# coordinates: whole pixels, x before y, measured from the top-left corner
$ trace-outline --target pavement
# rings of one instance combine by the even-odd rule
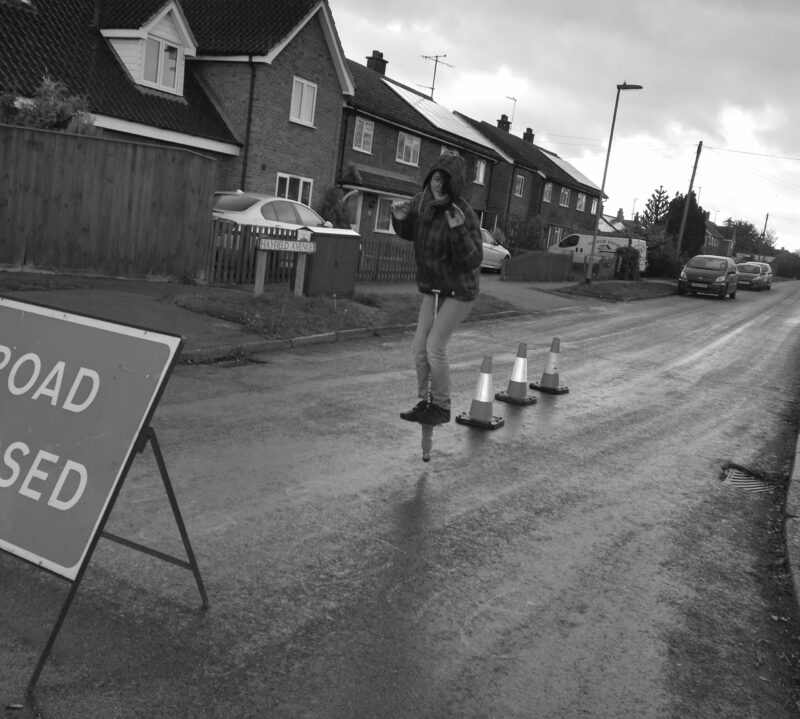
[[[161,332],[180,335],[185,339],[179,363],[207,363],[249,354],[256,354],[321,342],[335,342],[381,335],[411,327],[366,328],[279,340],[266,339],[240,325],[184,309],[169,300],[170,296],[195,291],[210,292],[252,292],[252,287],[234,288],[211,288],[167,283],[108,278],[92,289],[11,291],[6,293],[7,297]],[[593,303],[598,300],[556,292],[561,288],[576,284],[572,282],[506,282],[495,276],[483,275],[480,291],[511,303],[520,315],[549,311],[561,311]],[[798,437],[787,495],[785,513],[787,556],[794,586],[796,603],[800,592],[800,551],[800,437]],[[391,283],[387,284],[357,284],[357,293],[415,293],[417,287],[412,283]]]

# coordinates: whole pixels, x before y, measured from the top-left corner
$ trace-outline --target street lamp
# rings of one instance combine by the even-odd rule
[[[608,145],[603,176],[600,193],[598,213],[596,218],[589,260],[587,265],[585,281],[587,285],[591,283],[591,275],[595,253],[597,236],[600,219],[603,214],[604,205],[603,200],[606,178],[610,155],[619,100],[620,92],[624,90],[636,90],[643,89],[643,85],[631,84],[624,82],[616,86],[617,90]]]

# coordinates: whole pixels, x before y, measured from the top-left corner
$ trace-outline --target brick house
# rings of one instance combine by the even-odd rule
[[[535,144],[533,131],[528,127],[521,138],[510,133],[510,123],[506,115],[502,115],[495,126],[487,122],[460,116],[489,139],[510,158],[508,164],[495,168],[490,191],[490,208],[497,224],[504,230],[510,246],[519,245],[544,249],[558,243],[569,232],[593,232],[599,207],[600,189],[569,163],[553,153]]]
[[[45,76],[63,82],[71,93],[87,97],[95,127],[102,135],[177,146],[208,154],[217,159],[215,185],[219,189],[247,189],[285,195],[319,207],[326,187],[334,185],[341,128],[343,96],[353,94],[353,84],[326,0],[254,0],[232,6],[215,0],[0,0],[0,92],[10,93],[20,101],[33,97]]]
[[[464,159],[466,167],[466,197],[485,226],[488,218],[491,178],[495,168],[508,160],[492,143],[453,113],[417,91],[390,79],[385,72],[387,62],[378,50],[363,65],[348,59],[348,66],[355,83],[355,94],[347,100],[344,113],[339,184],[346,194],[354,229],[365,239],[393,236],[389,208],[394,199],[410,197],[420,189],[426,171],[439,155],[446,152],[457,153]]]

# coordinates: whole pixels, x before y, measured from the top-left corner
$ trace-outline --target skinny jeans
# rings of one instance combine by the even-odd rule
[[[418,381],[418,397],[424,400],[428,398],[428,380],[429,376],[432,402],[449,412],[451,408],[451,399],[450,370],[446,348],[448,342],[455,329],[470,313],[474,301],[462,301],[449,297],[439,298],[439,308],[434,321],[434,295],[424,293],[419,313],[417,325],[412,347],[414,355]]]

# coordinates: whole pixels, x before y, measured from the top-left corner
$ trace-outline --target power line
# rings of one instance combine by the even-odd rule
[[[796,161],[800,161],[800,158],[763,153],[758,153],[754,152],[708,146],[708,148],[722,152],[726,152],[756,156],[776,159],[780,159]]]

